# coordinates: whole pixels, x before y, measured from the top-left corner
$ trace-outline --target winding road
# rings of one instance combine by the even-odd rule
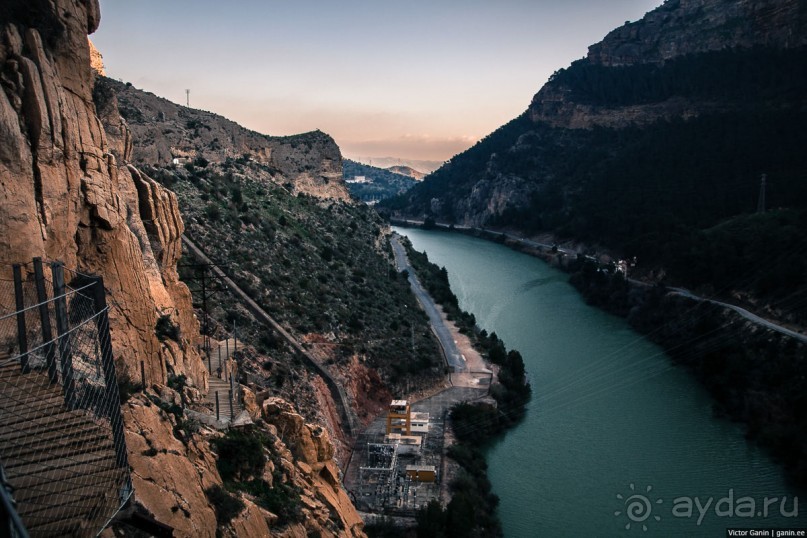
[[[438,308],[431,297],[422,286],[409,262],[408,257],[401,243],[397,234],[392,234],[390,241],[394,253],[396,265],[399,271],[407,270],[410,287],[430,320],[430,324],[440,343],[447,363],[452,372],[463,372],[467,371],[466,363],[456,344],[449,328],[444,321]]]

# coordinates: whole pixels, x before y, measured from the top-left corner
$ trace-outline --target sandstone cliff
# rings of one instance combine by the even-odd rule
[[[140,364],[144,366],[147,390],[124,403],[124,419],[135,493],[133,504],[175,528],[178,536],[216,536],[217,521],[206,490],[222,483],[209,442],[218,434],[200,427],[182,411],[207,389],[207,370],[196,350],[200,326],[193,313],[189,289],[179,281],[176,266],[181,253],[183,226],[175,196],[131,164],[133,148],[131,129],[121,116],[115,97],[95,82],[87,36],[99,25],[100,11],[98,0],[13,0],[0,7],[0,228],[0,270],[8,277],[11,262],[28,262],[34,256],[63,261],[68,268],[103,275],[108,293],[114,356],[120,379],[140,380]],[[285,459],[292,468],[282,475],[309,491],[303,496],[311,513],[311,523],[276,529],[275,518],[245,497],[245,507],[233,521],[219,529],[226,534],[243,536],[320,534],[324,536],[361,536],[361,522],[334,478],[338,474],[322,440],[322,456],[317,456],[317,475],[296,470],[294,456]],[[330,180],[329,161],[339,167],[339,153],[328,145],[325,134],[310,135],[320,167],[315,172],[296,175],[301,190]],[[175,340],[160,341],[155,334],[157,319],[167,315],[179,332]],[[278,142],[275,151],[280,163],[303,162],[306,157]],[[184,387],[178,392],[166,387],[170,379],[181,379]]]

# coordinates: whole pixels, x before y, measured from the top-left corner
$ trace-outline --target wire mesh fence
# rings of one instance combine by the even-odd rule
[[[95,536],[129,499],[132,491],[109,329],[108,312],[102,279],[67,270],[58,261],[47,265],[36,259],[31,264],[13,266],[13,278],[0,278],[0,460],[13,496],[17,511],[31,536]]]

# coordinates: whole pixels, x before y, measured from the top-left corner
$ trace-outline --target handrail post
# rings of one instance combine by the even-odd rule
[[[94,278],[93,295],[99,345],[101,352],[102,364],[107,396],[107,407],[105,411],[110,421],[116,455],[116,460],[119,466],[128,471],[129,467],[128,457],[125,440],[123,420],[120,405],[120,397],[111,342],[109,320],[103,277],[99,276]],[[130,480],[125,486],[131,491],[131,483]]]
[[[215,390],[215,395],[216,413],[216,417],[217,421],[220,420],[220,411],[219,392]]]
[[[71,407],[77,405],[76,398],[72,352],[69,337],[69,330],[65,292],[64,267],[62,262],[52,262],[51,267],[53,279],[53,285],[55,309],[55,313],[63,388],[66,406]]]
[[[13,275],[15,294],[15,299],[17,314],[17,324],[18,340],[20,355],[20,364],[23,373],[27,373],[31,370],[28,364],[29,359],[28,354],[27,332],[25,316],[26,314],[25,309],[21,267],[21,264],[13,264]]]
[[[56,366],[55,355],[50,318],[48,307],[48,300],[44,277],[42,261],[40,257],[35,257],[33,260],[34,271],[41,324],[42,335],[45,346],[45,354],[49,380],[52,385],[58,383],[58,374]]]

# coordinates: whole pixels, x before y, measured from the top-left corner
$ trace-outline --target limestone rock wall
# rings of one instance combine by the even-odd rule
[[[281,454],[285,473],[302,491],[301,497],[306,523],[291,526],[278,535],[286,537],[314,535],[345,538],[364,537],[362,521],[341,484],[339,469],[334,460],[335,451],[327,430],[315,424],[307,424],[302,416],[296,413],[291,404],[279,398],[269,398],[262,404],[262,414],[271,431],[277,438],[274,449]]]
[[[609,33],[602,41],[591,46],[585,61],[595,65],[614,67],[642,64],[657,64],[681,56],[735,48],[750,48],[756,46],[791,48],[807,45],[807,2],[801,0],[667,0],[664,4],[634,23],[627,23]],[[615,107],[593,106],[576,102],[569,98],[570,89],[550,80],[534,97],[528,111],[529,118],[557,127],[576,129],[591,128],[595,126],[620,129],[633,125],[646,125],[659,120],[688,119],[704,114],[719,113],[727,108],[725,103],[697,101],[674,97],[662,102]]]
[[[131,155],[131,138],[113,103],[94,92],[87,33],[94,31],[99,21],[99,6],[96,0],[13,0],[4,6],[0,32],[0,204],[0,271],[10,272],[9,263],[30,261],[33,256],[64,261],[68,268],[103,275],[108,294],[113,348],[119,376],[140,380],[140,362],[144,365],[148,385],[166,383],[168,364],[200,389],[207,387],[207,374],[195,347],[199,332],[188,289],[179,280],[175,268],[181,252],[180,239],[183,228],[175,196],[127,163]],[[215,520],[201,487],[216,478],[212,453],[182,448],[160,419],[156,406],[128,407],[124,412],[137,501],[158,513],[157,507],[165,505],[169,524],[203,535],[215,533]],[[159,315],[169,315],[181,331],[179,341],[160,342],[154,332]],[[154,458],[141,457],[146,440],[167,451]],[[197,482],[184,479],[198,466],[212,470]]]
[[[739,47],[747,48],[756,45],[784,47],[795,47],[807,44],[807,4],[802,0],[666,0],[662,6],[650,12],[639,21],[627,24],[610,32],[603,41],[589,47],[588,60],[607,66],[630,65],[636,63],[654,63],[683,55]]]
[[[7,12],[11,16],[0,26],[0,62],[2,66],[0,101],[0,225],[0,265],[28,261],[35,256],[64,261],[67,267],[103,275],[110,296],[113,343],[120,373],[139,380],[139,363],[144,363],[148,383],[165,383],[167,359],[178,373],[186,373],[198,387],[206,387],[206,373],[194,349],[199,325],[193,317],[188,289],[178,281],[175,265],[179,257],[182,225],[175,196],[126,163],[132,151],[127,128],[116,114],[117,137],[111,146],[93,99],[94,76],[90,68],[90,49],[86,35],[100,23],[98,1],[60,0],[50,3],[13,0]],[[159,314],[172,315],[184,338],[169,346],[159,343],[154,330]]]

